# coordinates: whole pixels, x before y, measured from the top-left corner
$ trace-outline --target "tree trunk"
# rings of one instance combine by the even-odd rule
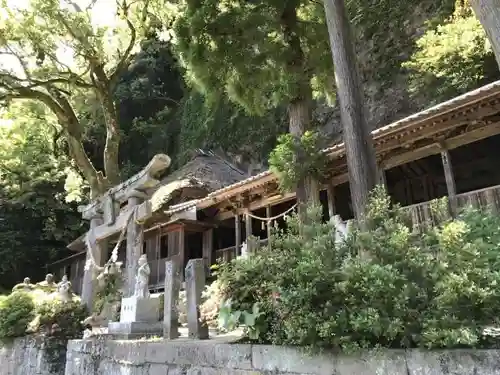
[[[470,0],[470,4],[476,16],[485,30],[492,47],[497,63],[500,68],[500,0]]]
[[[289,73],[295,77],[297,88],[295,97],[290,102],[288,107],[289,121],[289,132],[299,141],[306,131],[312,129],[312,91],[310,83],[310,73],[307,73],[306,61],[297,29],[297,3],[289,2],[285,8],[281,17],[284,38],[288,45],[290,56],[288,63],[288,67]],[[318,203],[319,199],[318,182],[309,176],[304,178],[297,183],[296,192],[299,214],[304,218],[306,208],[308,203]]]
[[[353,211],[357,219],[363,219],[370,191],[377,185],[377,173],[374,149],[372,140],[365,116],[361,86],[352,39],[349,21],[345,7],[344,0],[324,0],[326,17],[330,39],[331,50],[334,64],[337,93],[339,100],[340,110],[347,161]]]
[[[289,105],[289,131],[299,142],[301,137],[306,131],[311,129],[312,115],[311,117],[312,95],[310,88],[308,96],[307,89],[304,89],[304,96],[291,101]],[[317,204],[319,200],[319,195],[318,182],[310,176],[307,176],[299,181],[298,182],[296,188],[296,194],[299,212],[303,217],[308,204]]]
[[[109,184],[114,185],[120,183],[121,179],[120,175],[119,156],[120,135],[118,121],[118,117],[115,105],[112,99],[109,90],[104,91],[106,92],[99,93],[102,108],[103,108],[106,127],[106,142],[103,156],[104,160],[103,161],[105,174]]]

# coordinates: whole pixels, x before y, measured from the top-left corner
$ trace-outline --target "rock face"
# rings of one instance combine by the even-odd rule
[[[101,341],[79,340],[69,342],[66,370],[66,375],[96,375],[100,374],[113,375],[129,374],[146,375],[251,375],[266,374],[289,375],[371,375],[375,374],[394,375],[467,375],[471,374],[492,375],[500,375],[500,350],[458,350],[442,351],[396,350],[364,354],[350,357],[326,352],[321,355],[311,356],[297,349],[262,345],[238,344],[229,344],[212,341],[194,341],[183,339],[172,341]]]
[[[64,370],[64,366],[57,366],[62,370],[59,372],[53,371],[49,357],[45,350],[42,349],[44,343],[42,338],[25,337],[16,339],[11,343],[3,345],[0,349],[0,375],[62,375]]]

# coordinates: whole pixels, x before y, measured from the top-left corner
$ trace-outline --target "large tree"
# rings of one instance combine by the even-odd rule
[[[288,107],[289,131],[298,141],[307,131],[315,128],[312,116],[314,94],[332,92],[334,87],[331,58],[329,54],[327,29],[325,24],[323,7],[320,2],[300,0],[252,1],[234,0],[188,0],[180,11],[174,25],[174,42],[187,71],[187,77],[193,86],[210,98],[226,95],[251,113],[261,114],[284,103]],[[304,178],[297,183],[297,197],[301,203],[314,198],[317,193],[313,187],[313,182]]]
[[[337,90],[339,98],[340,110],[348,168],[353,209],[356,217],[361,218],[364,214],[369,198],[369,193],[375,186],[377,182],[377,171],[372,139],[365,115],[363,96],[349,20],[347,16],[344,0],[324,0],[326,17],[330,38],[331,48],[334,65]]]
[[[0,99],[7,102],[20,99],[43,103],[56,117],[66,139],[70,154],[75,164],[90,186],[93,197],[103,193],[109,186],[117,183],[121,180],[119,158],[120,130],[117,105],[113,95],[120,76],[128,67],[134,52],[150,27],[156,27],[157,18],[149,11],[158,5],[151,0],[140,1],[124,0],[109,1],[101,0],[84,1],[58,0],[28,0],[20,2],[13,0],[2,0],[0,11]],[[95,167],[83,145],[84,124],[80,116],[82,105],[88,105],[88,101],[96,101],[104,120],[106,137],[101,170]]]
[[[462,4],[468,1],[470,4],[477,18],[478,18],[485,30],[495,55],[497,62],[500,68],[500,0],[458,0],[457,2]]]

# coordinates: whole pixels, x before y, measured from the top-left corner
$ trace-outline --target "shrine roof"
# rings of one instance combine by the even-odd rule
[[[230,162],[211,152],[198,150],[195,156],[187,163],[161,180],[160,185],[152,194],[150,200],[152,204],[152,212],[156,211],[177,197],[182,199],[182,192],[186,189],[198,190],[203,192],[202,196],[206,196],[209,193],[216,191],[245,179],[246,174],[240,170]]]
[[[459,96],[451,99],[372,131],[375,147],[393,138],[397,139],[404,132],[416,132],[421,129],[427,124],[432,123],[437,116],[451,115],[456,112],[460,111],[464,108],[494,97],[500,96],[500,80],[499,80]],[[165,214],[171,214],[183,211],[195,207],[201,209],[239,194],[244,191],[248,191],[274,180],[278,179],[269,169],[254,176],[241,180],[211,192],[203,198],[197,199],[170,206]],[[345,146],[342,141],[323,150],[329,157],[337,158],[345,154]]]

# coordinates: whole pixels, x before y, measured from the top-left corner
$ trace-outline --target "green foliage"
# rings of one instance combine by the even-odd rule
[[[268,109],[288,103],[290,99],[299,97],[304,85],[310,87],[313,77],[320,91],[331,91],[333,87],[331,74],[332,66],[326,26],[321,3],[302,1],[287,2],[281,1],[255,3],[236,0],[207,0],[199,1],[189,0],[180,9],[174,25],[175,35],[174,42],[182,62],[187,67],[186,78],[198,91],[212,98],[216,98],[226,92],[230,99],[252,113],[263,114]],[[294,38],[299,39],[297,44]]]
[[[79,301],[64,302],[57,300],[48,300],[43,302],[36,307],[37,319],[37,334],[44,336],[44,347],[52,372],[57,373],[64,369],[66,357],[66,348],[68,340],[81,338],[83,330],[82,322],[88,314],[85,306]]]
[[[3,244],[0,253],[3,261],[0,265],[0,285],[10,290],[16,282],[20,282],[19,276],[29,275],[34,279],[42,279],[44,275],[43,265],[47,264],[66,253],[66,245],[79,235],[82,223],[75,206],[65,202],[64,189],[68,159],[62,151],[63,145],[58,137],[60,130],[52,116],[40,105],[28,102],[11,104],[9,110],[0,114],[0,122],[4,122],[0,129],[0,198],[2,202],[0,209],[0,238]]]
[[[0,306],[0,339],[4,340],[24,336],[26,333],[29,324],[35,316],[35,305],[33,299],[28,293],[17,291],[2,299]]]
[[[84,305],[79,301],[63,302],[56,299],[45,301],[36,307],[36,314],[39,315],[38,321],[39,327],[39,332],[43,332],[44,334],[62,337],[69,339],[77,338],[82,334],[83,330],[82,322],[86,317],[88,313]]]
[[[122,294],[123,280],[123,275],[119,272],[103,272],[98,279],[98,288],[94,302],[93,311],[102,312],[105,306],[111,306],[121,301]],[[118,316],[114,317],[118,319]]]
[[[271,110],[261,117],[249,115],[240,107],[232,103],[224,96],[216,101],[207,101],[198,93],[191,91],[182,102],[182,107],[179,114],[181,126],[179,140],[179,163],[186,161],[189,151],[197,148],[220,149],[239,156],[245,161],[266,160],[270,152],[275,145],[278,135],[287,131],[286,112],[281,108]]]
[[[289,232],[273,234],[272,246],[246,259],[237,259],[226,265],[222,265],[219,274],[223,295],[231,306],[225,308],[222,319],[229,325],[242,322],[243,311],[251,314],[255,305],[266,326],[259,325],[258,335],[251,337],[257,340],[279,344],[338,348],[349,351],[358,348],[388,347],[393,348],[421,347],[432,348],[481,347],[493,345],[482,335],[485,327],[498,325],[500,313],[500,292],[496,286],[500,281],[498,270],[499,230],[500,219],[496,215],[467,210],[457,219],[446,222],[439,228],[420,233],[413,232],[406,223],[406,218],[399,207],[392,207],[382,188],[373,193],[367,216],[372,228],[362,232],[355,228],[347,240],[336,247],[331,223],[320,223],[319,210],[309,209],[308,219],[300,232],[295,216],[288,220]]]
[[[281,188],[286,191],[292,191],[296,186],[299,181],[308,176],[312,177],[319,181],[323,179],[326,168],[327,158],[321,151],[319,139],[319,134],[316,132],[307,131],[298,139],[290,134],[281,135],[278,139],[278,144],[271,153],[269,158],[269,162],[271,169],[279,178]]]
[[[444,98],[448,98],[465,92],[498,77],[498,70],[494,55],[483,27],[469,8],[457,8],[455,14],[447,22],[429,30],[416,41],[417,49],[410,60],[402,65],[411,70],[410,81],[410,91],[415,95],[420,95],[426,91],[432,92],[432,97],[427,98],[432,104],[440,101]]]
[[[383,89],[394,83],[394,78],[402,73],[401,64],[406,61],[413,52],[415,47],[414,42],[415,38],[426,25],[427,21],[431,24],[440,23],[452,14],[455,4],[455,0],[422,1],[417,4],[411,1],[385,0],[376,1],[370,0],[354,0],[345,2],[346,4],[357,39],[358,58],[363,76],[368,80],[381,83]]]

